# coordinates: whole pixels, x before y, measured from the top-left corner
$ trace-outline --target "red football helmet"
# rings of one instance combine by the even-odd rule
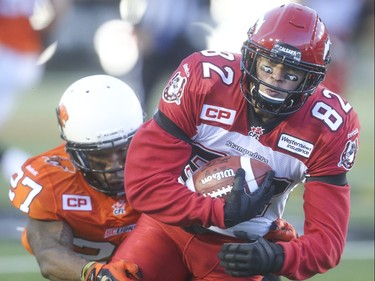
[[[268,12],[251,27],[248,32],[248,38],[244,43],[242,49],[241,72],[242,70],[241,85],[241,90],[248,102],[258,109],[269,114],[276,115],[288,115],[300,109],[319,84],[325,78],[326,67],[330,60],[330,43],[329,35],[324,24],[314,10],[300,4],[294,3],[290,3],[273,9]],[[296,90],[287,90],[273,86],[257,78],[256,73],[256,62],[259,57],[264,57],[277,63],[281,63],[291,68],[305,72],[305,77]],[[258,90],[261,84],[276,91],[286,93],[287,97],[283,100],[277,99],[272,99],[263,94]]]

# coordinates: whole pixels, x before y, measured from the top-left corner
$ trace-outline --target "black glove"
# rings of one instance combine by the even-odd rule
[[[225,272],[234,277],[247,277],[259,275],[266,275],[264,274],[279,272],[283,266],[284,260],[284,252],[282,246],[266,240],[259,236],[249,237],[243,232],[235,232],[236,236],[243,239],[256,239],[249,243],[224,243],[218,256],[221,261],[219,264],[225,268]]]
[[[230,194],[228,196],[224,208],[224,223],[227,228],[251,219],[258,215],[259,213],[270,200],[274,192],[274,185],[272,185],[272,181],[274,176],[274,171],[270,171],[266,174],[264,179],[262,183],[257,190],[252,193],[246,193],[245,190],[246,181],[245,180],[245,169],[239,168],[236,172],[233,187]]]

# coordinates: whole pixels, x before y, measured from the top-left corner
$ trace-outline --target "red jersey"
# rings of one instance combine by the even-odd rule
[[[281,274],[291,279],[307,278],[316,273],[325,271],[338,263],[344,248],[349,220],[350,190],[346,180],[346,172],[352,168],[358,148],[360,125],[357,115],[350,104],[340,96],[323,87],[319,87],[298,112],[265,125],[259,122],[254,114],[253,109],[244,98],[240,90],[240,56],[227,52],[204,51],[194,54],[184,60],[173,74],[163,92],[158,111],[153,118],[139,129],[130,146],[125,169],[126,175],[127,196],[134,207],[165,223],[176,225],[189,225],[197,223],[227,235],[238,229],[262,235],[266,233],[271,222],[282,216],[290,192],[300,183],[305,182],[304,205],[305,216],[304,235],[289,243],[282,243],[285,253],[285,261]],[[255,158],[271,166],[275,172],[276,193],[258,217],[229,229],[224,229],[224,204],[222,200],[201,196],[189,190],[178,179],[186,180],[191,173],[208,161],[223,155],[242,155]]]
[[[56,220],[63,221],[72,227],[74,250],[89,260],[108,260],[113,254],[115,250],[120,243],[134,227],[139,215],[129,204],[125,196],[111,197],[90,187],[85,181],[82,175],[71,163],[63,145],[62,145],[27,160],[19,171],[12,176],[9,197],[13,205],[31,218],[39,220]],[[24,248],[29,249],[28,241],[23,238]]]

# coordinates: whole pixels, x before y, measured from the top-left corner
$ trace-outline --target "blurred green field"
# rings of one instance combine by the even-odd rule
[[[352,186],[352,206],[349,238],[356,240],[371,240],[363,243],[348,243],[343,259],[339,266],[323,275],[316,276],[310,280],[318,281],[327,280],[333,281],[374,280],[374,245],[373,241],[374,233],[374,77],[373,38],[369,45],[359,51],[365,59],[355,66],[352,71],[354,76],[348,91],[348,99],[358,112],[361,123],[361,141],[359,153],[356,164],[348,176]],[[86,75],[95,74],[88,72],[67,72],[61,73],[52,71],[46,73],[45,78],[39,86],[31,90],[22,98],[12,119],[0,137],[2,141],[10,145],[18,146],[33,154],[39,153],[55,146],[60,143],[59,135],[55,113],[55,108],[64,90],[74,81]],[[16,239],[5,240],[0,237],[0,280],[25,281],[31,281],[44,280],[39,273],[35,259],[26,253]],[[286,209],[286,218],[292,222],[297,228],[301,228],[303,219],[301,208],[301,200],[302,188],[298,188],[292,195]],[[0,177],[0,218],[6,215],[21,216],[18,211],[11,208],[8,199],[8,182]],[[5,226],[0,225],[0,230],[6,231]]]

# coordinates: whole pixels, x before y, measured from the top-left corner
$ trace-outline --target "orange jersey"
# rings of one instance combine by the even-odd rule
[[[29,18],[33,14],[35,1],[31,0],[23,1],[25,0],[0,0],[0,43],[10,48],[23,52],[41,52],[43,47],[39,32],[32,27]]]
[[[82,175],[71,163],[63,145],[62,145],[27,160],[19,171],[12,176],[9,197],[12,204],[33,219],[44,220],[58,220],[63,221],[71,227],[73,234],[75,251],[90,260],[108,260],[113,254],[116,248],[134,227],[140,215],[129,205],[125,196],[111,197],[90,187],[85,181]],[[30,249],[24,235],[23,244],[26,249]]]

